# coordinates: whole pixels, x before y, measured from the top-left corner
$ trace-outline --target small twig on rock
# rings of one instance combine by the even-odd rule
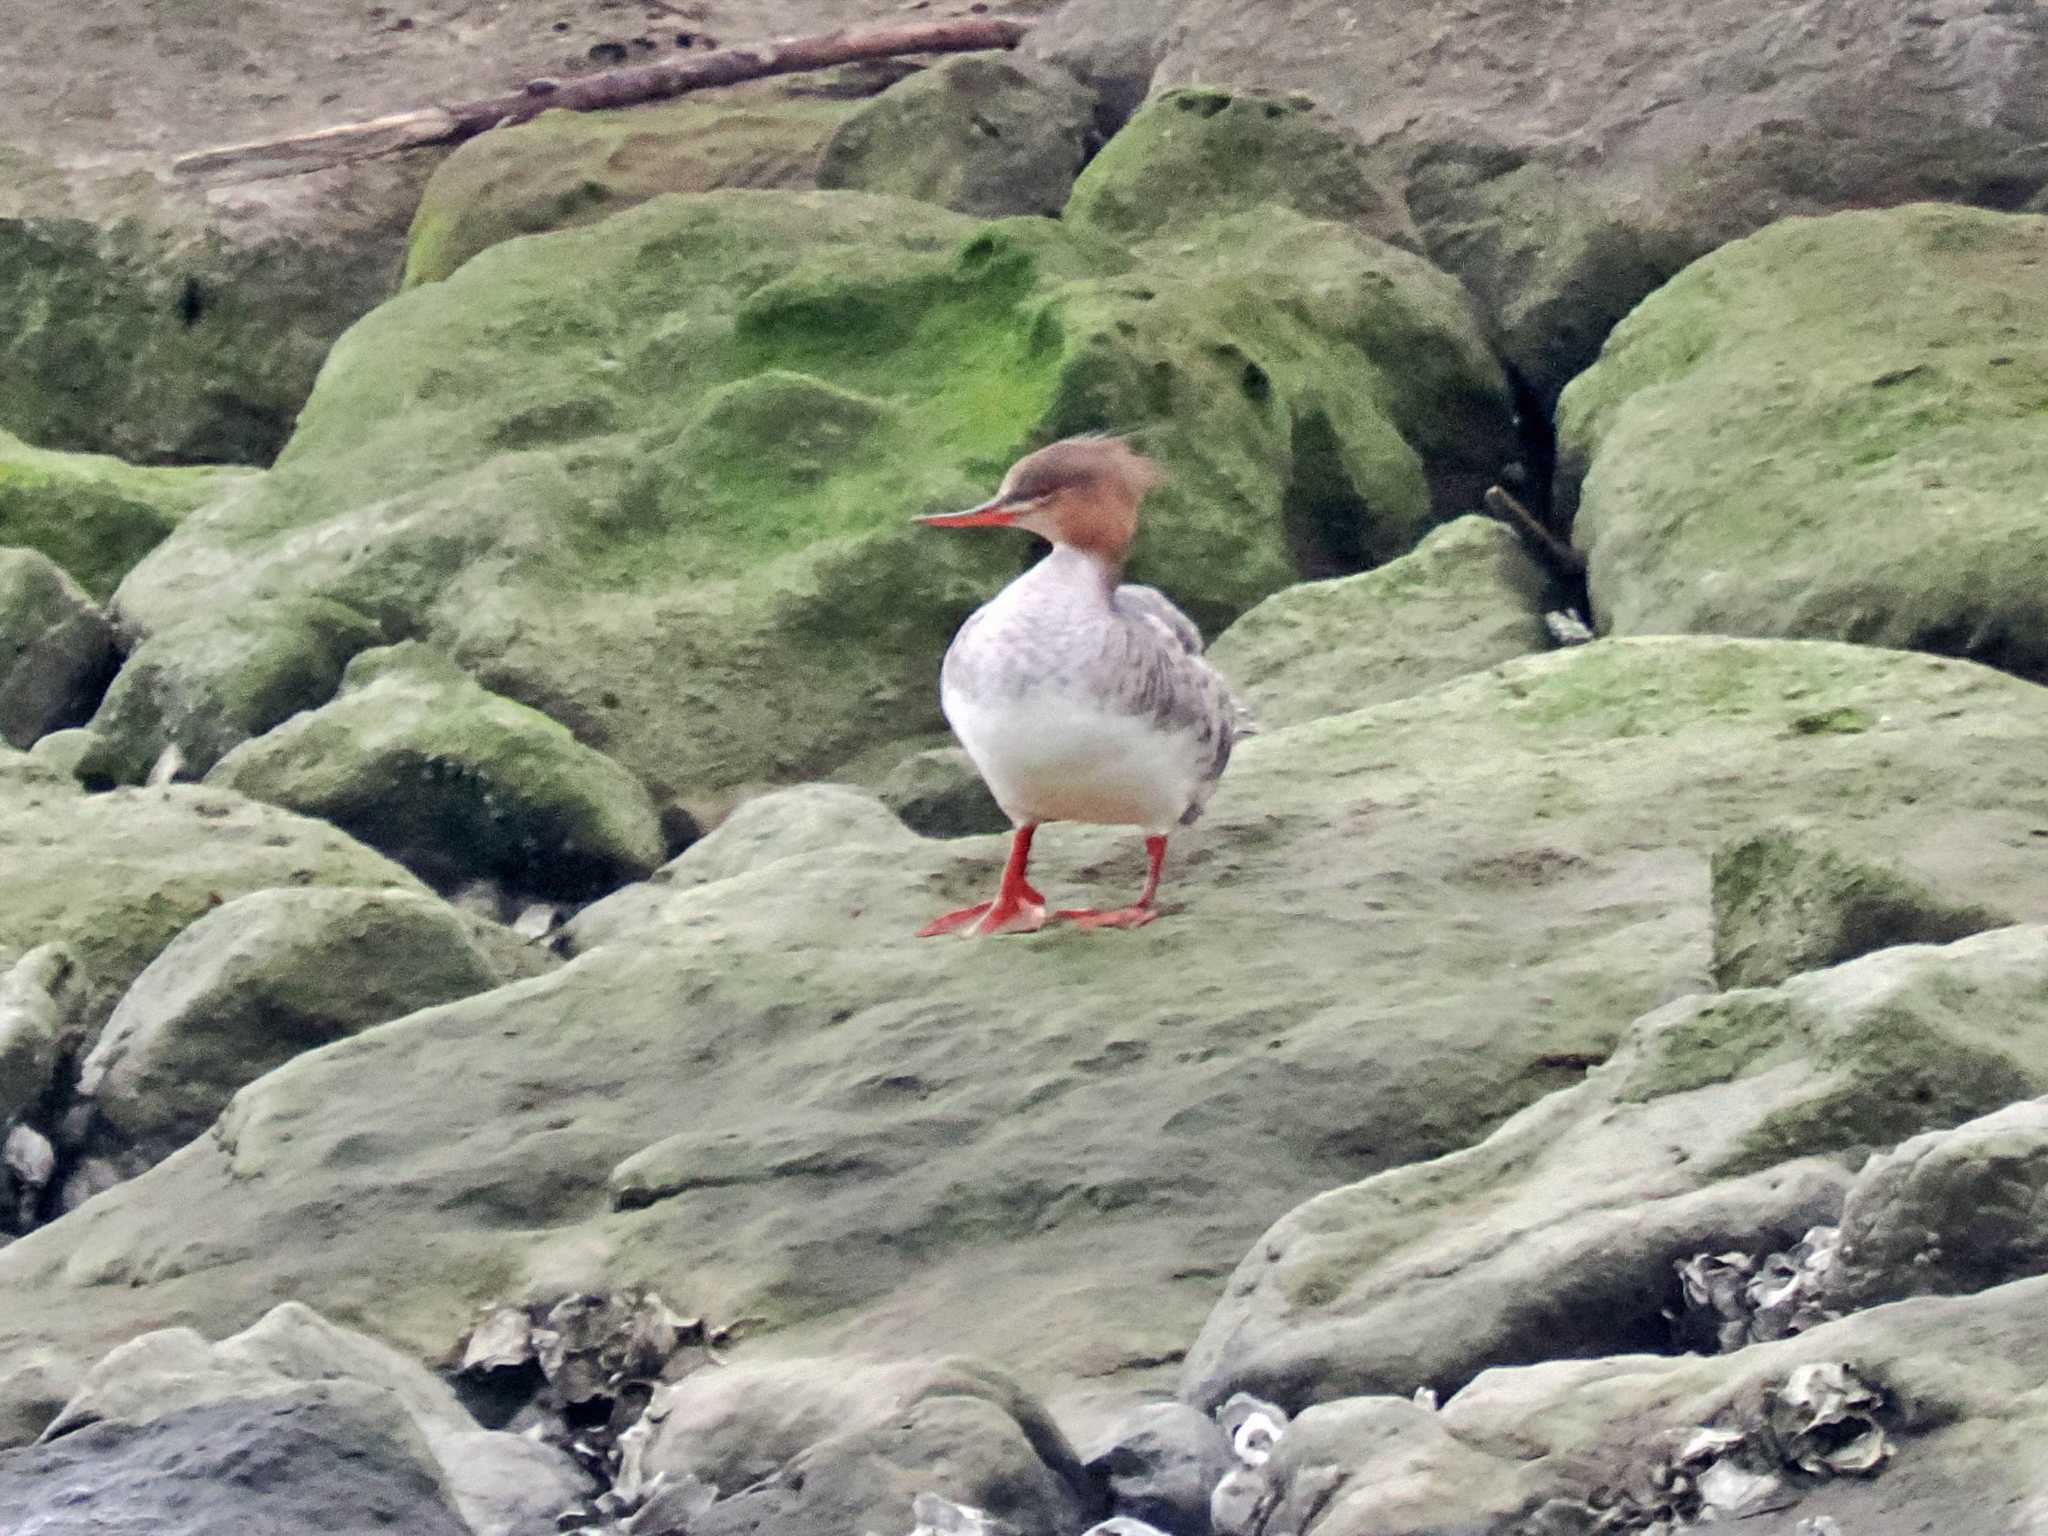
[[[535,80],[517,92],[446,106],[435,106],[282,138],[214,148],[185,156],[172,163],[175,174],[193,176],[231,173],[244,180],[304,173],[431,144],[460,142],[498,126],[522,122],[550,109],[582,111],[621,107],[674,97],[694,90],[865,60],[911,54],[964,52],[1014,48],[1029,29],[1024,21],[980,17],[793,37],[599,73],[569,82]]]
[[[1587,568],[1584,557],[1545,528],[1529,509],[1503,487],[1496,485],[1484,492],[1484,503],[1488,511],[1497,518],[1517,528],[1548,560],[1565,573],[1581,577]]]

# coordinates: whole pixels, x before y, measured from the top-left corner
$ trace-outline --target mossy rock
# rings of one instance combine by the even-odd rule
[[[1598,625],[1614,634],[1689,632],[1817,637],[1959,654],[2048,680],[2048,528],[2039,489],[2048,479],[2048,259],[2048,219],[1927,204],[1786,221],[1704,257],[1646,300],[1612,335],[1597,365],[1568,388],[1560,408],[1560,505],[1578,508],[1572,537],[1587,559]]]
[[[138,1173],[206,1129],[238,1088],[298,1054],[416,1011],[489,989],[508,979],[454,908],[429,896],[397,890],[277,889],[251,893],[201,916],[158,955],[125,994],[80,1070],[80,1093],[91,1102],[90,1150],[117,1154]]]
[[[226,754],[206,780],[328,820],[445,887],[482,878],[556,898],[583,898],[654,871],[665,853],[658,815],[645,790],[615,762],[576,741],[566,729],[538,712],[489,693],[433,650],[415,642],[363,652],[347,666],[339,697]]]
[[[76,726],[87,717],[120,662],[114,635],[106,618],[78,584],[43,554],[32,550],[0,547],[0,743],[25,749],[52,731]]]
[[[733,788],[820,776],[872,745],[937,729],[936,662],[960,620],[1033,556],[1021,537],[947,538],[910,525],[911,515],[981,500],[1019,452],[1072,431],[1120,427],[1171,469],[1173,482],[1150,498],[1132,575],[1161,584],[1211,631],[1305,570],[1328,574],[1399,554],[1474,495],[1514,450],[1506,386],[1454,283],[1409,253],[1277,210],[1212,222],[1210,236],[1139,254],[1048,219],[982,221],[873,193],[721,192],[656,199],[592,227],[508,242],[379,309],[338,344],[290,447],[262,480],[208,508],[123,585],[122,620],[147,634],[222,604],[217,571],[231,564],[243,596],[319,595],[444,648],[490,689],[549,714],[704,821]]]
[[[1269,206],[1285,207],[1311,219],[1334,221],[1415,249],[1417,238],[1399,194],[1381,179],[1363,146],[1304,96],[1190,85],[1168,90],[1149,101],[1093,159],[1075,186],[1064,217],[1125,241],[1139,241],[1187,230],[1206,220]]]
[[[160,542],[191,510],[249,476],[250,471],[227,468],[154,468],[131,465],[104,455],[38,449],[0,430],[0,544],[36,549],[61,567],[97,599],[104,601],[129,569]]]
[[[105,452],[147,464],[262,464],[282,445],[335,335],[391,291],[400,236],[424,168],[392,159],[350,172],[346,196],[335,205],[308,199],[319,214],[248,217],[247,203],[229,214],[188,188],[165,190],[150,173],[71,173],[64,188],[30,199],[31,217],[0,217],[0,426],[51,448]]]
[[[1007,829],[1010,823],[966,753],[954,746],[913,753],[894,766],[877,788],[877,796],[910,827],[923,835],[939,837],[974,835]]]
[[[1161,1389],[1226,1285],[1216,1265],[1251,1251],[1278,1211],[1375,1174],[1400,1180],[1352,1245],[1344,1198],[1327,1201],[1330,1261],[1298,1272],[1339,1296],[1353,1267],[1393,1254],[1409,1309],[1356,1335],[1379,1353],[1481,1337],[1481,1315],[1430,1256],[1499,1249],[1510,1276],[1550,1283],[1545,1219],[1612,1196],[1614,1249],[1642,1257],[1654,1320],[1673,1275],[1637,1237],[1640,1199],[1770,1172],[1781,1149],[1839,1149],[1933,1114],[1972,1114],[2048,1067],[2041,954],[1953,966],[1898,948],[1785,984],[1803,1012],[1771,1037],[1760,1017],[1710,1063],[1698,1048],[1731,1016],[1711,989],[1710,852],[1766,816],[1826,818],[1857,853],[1887,848],[1916,872],[1953,858],[2027,922],[2048,922],[2048,870],[2036,847],[2048,691],[1970,663],[1856,646],[1687,637],[1595,643],[1512,661],[1409,697],[1247,739],[1202,822],[1172,839],[1159,921],[1131,934],[1049,929],[986,942],[912,937],[934,915],[991,893],[1008,838],[920,839],[870,795],[814,784],[756,799],[665,869],[579,913],[561,933],[570,962],[546,976],[424,1012],[303,1056],[243,1089],[216,1134],[0,1252],[0,1359],[93,1358],[139,1328],[188,1323],[219,1337],[287,1296],[360,1312],[379,1335],[438,1359],[493,1300],[647,1285],[694,1315],[767,1318],[753,1346],[783,1358],[888,1336],[895,1354],[970,1351],[1011,1363],[1062,1404]],[[1144,867],[1134,832],[1053,825],[1040,833],[1031,877],[1053,904],[1128,899]],[[1847,973],[1907,957],[1917,1025],[1897,1031],[1899,1071],[1863,1087],[1884,1009]],[[1611,1322],[1618,1308],[1515,1312],[1512,1284],[1488,1288],[1524,1336],[1555,1338],[1560,1316]],[[1819,708],[1870,711],[1870,730],[1806,736],[1796,723]],[[1640,1021],[1674,1005],[1689,1027],[1651,1049]],[[1534,1242],[1509,1246],[1501,1207],[1534,1213]],[[34,1387],[0,1381],[0,1426]],[[1639,1065],[1587,1077],[1626,1040]],[[1616,1295],[1596,1261],[1581,1268],[1597,1301]],[[1515,1129],[1481,1159],[1469,1150],[1505,1120]]]
[[[483,249],[518,236],[587,225],[661,195],[729,188],[797,188],[813,186],[824,144],[859,104],[820,96],[722,95],[591,114],[558,111],[467,141],[437,167],[426,186],[408,236],[403,286],[440,281]]]
[[[1283,589],[1254,607],[1216,640],[1209,657],[1240,691],[1262,727],[1277,728],[1422,692],[1451,678],[1550,647],[1541,615],[1550,582],[1514,533],[1489,517],[1469,516],[1437,528],[1412,552],[1366,573]]]
[[[131,655],[90,723],[99,743],[77,766],[82,778],[103,783],[137,783],[149,775],[167,748],[176,748],[172,777],[201,779],[231,748],[332,697],[350,657],[383,641],[376,627],[354,611],[321,599],[287,598],[257,601],[192,618],[149,637]]]
[[[81,1021],[95,1032],[135,976],[185,927],[215,906],[260,889],[331,885],[425,891],[403,868],[330,826],[221,789],[182,785],[89,795],[71,778],[22,753],[0,751],[0,956],[0,968],[41,943],[64,943],[77,960]]]
[[[1299,1405],[1426,1384],[1448,1398],[1482,1370],[1568,1357],[1669,1351],[1675,1338],[1666,1307],[1674,1262],[1733,1249],[1756,1257],[1791,1246],[1810,1226],[1835,1221],[1863,1156],[1931,1128],[1953,1126],[2048,1090],[2048,926],[2012,926],[1948,945],[1892,948],[1769,988],[1683,998],[1636,1021],[1609,1060],[1464,1152],[1323,1192],[1282,1218],[1249,1248],[1189,1358],[1184,1395],[1209,1406],[1242,1389]]]
[[[2012,918],[1987,905],[1955,899],[1886,860],[1846,855],[1825,832],[1812,826],[1782,825],[1766,828],[1715,851],[1713,865],[1715,980],[1725,988],[1769,986],[1805,970],[1824,968],[1882,948],[1904,944],[1942,944],[2010,923]]]
[[[831,135],[818,166],[819,187],[897,194],[985,217],[1019,214],[1056,215],[1062,209],[1093,144],[1096,97],[1062,69],[1013,56],[989,54],[956,56],[906,78],[857,110]]]

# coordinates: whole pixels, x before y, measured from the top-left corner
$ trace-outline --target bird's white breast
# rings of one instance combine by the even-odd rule
[[[982,697],[949,687],[941,690],[946,718],[1006,813],[1017,821],[1070,821],[1139,826],[1162,833],[1177,823],[1195,796],[1199,774],[1188,743],[1144,719],[1106,707],[1081,692],[1052,685],[1028,689],[1016,697]]]

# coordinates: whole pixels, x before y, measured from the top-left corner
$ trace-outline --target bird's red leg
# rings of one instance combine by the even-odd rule
[[[1131,906],[1115,909],[1061,909],[1054,914],[1057,918],[1072,921],[1083,927],[1137,928],[1155,920],[1159,914],[1153,905],[1163,866],[1167,841],[1166,835],[1151,835],[1146,838],[1148,874],[1140,895]]]
[[[1032,932],[1042,927],[1046,920],[1043,896],[1024,878],[1036,824],[1027,824],[1017,827],[996,898],[944,914],[919,930],[918,937],[934,936],[966,928],[970,936],[985,936],[1011,932]]]

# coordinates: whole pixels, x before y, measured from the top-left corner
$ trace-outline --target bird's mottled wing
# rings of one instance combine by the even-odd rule
[[[1122,679],[1120,691],[1124,704],[1134,713],[1148,715],[1162,727],[1188,740],[1190,751],[1199,756],[1202,790],[1183,818],[1184,825],[1199,817],[1208,790],[1223,774],[1236,740],[1252,732],[1249,716],[1225,680],[1203,656],[1204,644],[1198,627],[1162,594],[1150,587],[1129,585],[1118,588],[1114,598],[1127,651],[1117,672]]]
[[[1117,588],[1113,602],[1117,610],[1127,616],[1148,618],[1162,624],[1181,649],[1190,655],[1199,656],[1205,652],[1205,643],[1197,626],[1162,593],[1149,586],[1128,583]]]

